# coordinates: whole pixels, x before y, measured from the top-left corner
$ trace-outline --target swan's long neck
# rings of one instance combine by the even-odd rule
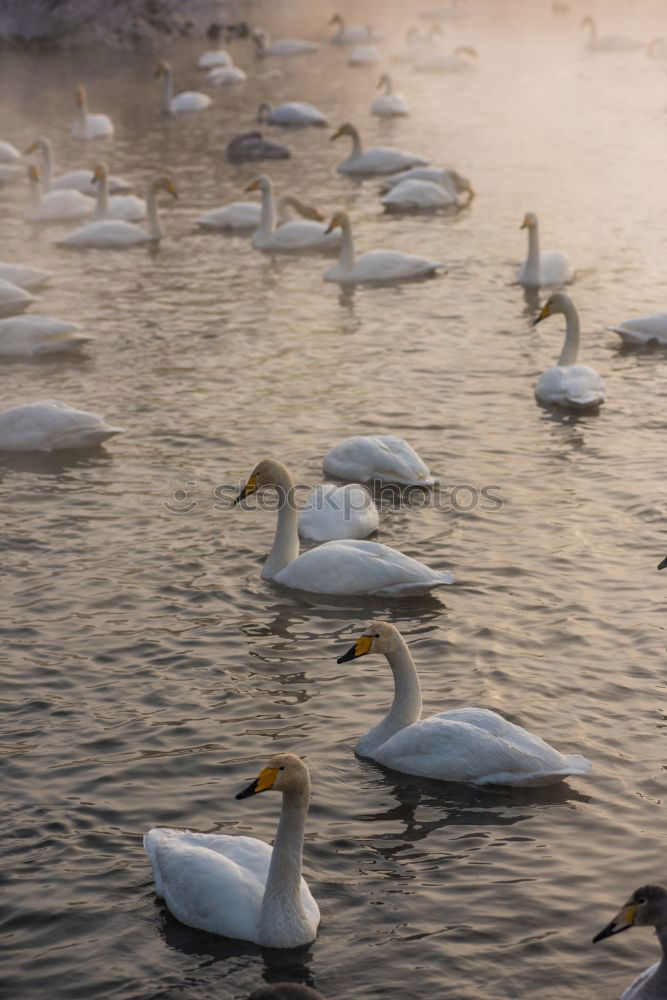
[[[170,104],[173,94],[173,83],[172,74],[170,69],[165,69],[163,72],[164,79],[163,86],[163,106],[166,111],[170,110]]]
[[[353,146],[352,150],[351,157],[356,157],[362,154],[362,146],[360,136],[356,128],[351,127],[350,132],[348,133],[352,141]]]
[[[41,142],[40,147],[42,154],[42,170],[43,186],[45,190],[49,189],[52,177],[53,165],[53,159],[51,143],[47,138]]]
[[[276,229],[276,214],[273,187],[272,183],[268,182],[262,188],[262,206],[259,233],[260,236],[268,236]]]
[[[580,331],[579,318],[575,307],[571,301],[564,305],[562,310],[566,320],[566,332],[564,344],[558,362],[559,366],[573,365],[577,361]]]
[[[43,192],[42,183],[39,178],[30,176],[30,206],[32,211],[37,211],[42,207],[43,201]]]
[[[284,925],[287,920],[292,925],[302,923],[306,928],[308,924],[301,900],[301,881],[304,832],[309,802],[309,785],[304,788],[283,793],[283,800],[278,828],[273,848],[259,919],[258,929],[260,940],[275,940],[276,928]]]
[[[539,284],[540,276],[540,252],[539,233],[538,224],[527,227],[528,237],[528,253],[525,268],[525,279],[534,284]]]
[[[394,679],[394,697],[390,710],[382,722],[363,737],[358,749],[365,753],[374,750],[397,732],[419,720],[422,708],[421,688],[416,668],[405,641],[400,637],[396,646],[391,652],[386,654]]]
[[[661,959],[652,979],[650,984],[662,987],[661,991],[656,993],[656,995],[663,995],[667,996],[667,924],[656,927],[656,934],[660,943],[662,951]]]
[[[298,512],[294,503],[293,489],[294,483],[289,472],[285,469],[283,474],[275,476],[275,486],[278,492],[280,502],[279,506],[276,530],[272,548],[263,567],[261,575],[263,579],[271,579],[284,568],[296,559],[299,554],[298,523]]]
[[[392,79],[387,75],[384,80],[384,92],[385,96],[392,96],[394,92],[393,89],[393,83]]]
[[[152,182],[149,187],[148,193],[146,201],[147,207],[147,213],[148,229],[151,239],[156,240],[162,239],[163,233],[158,213],[157,200],[157,186],[155,182]]]
[[[81,127],[85,129],[86,125],[88,109],[87,106],[87,99],[85,94],[81,94],[79,97],[78,114],[78,119]]]
[[[355,252],[351,226],[348,219],[341,223],[342,235],[342,239],[338,262],[338,267],[347,272],[352,270],[355,264]]]
[[[93,217],[96,220],[105,218],[109,215],[108,196],[108,177],[106,173],[102,173],[97,179],[98,188],[97,193],[96,207]]]

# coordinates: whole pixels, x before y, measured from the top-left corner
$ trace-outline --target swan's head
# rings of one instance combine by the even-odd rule
[[[537,229],[538,221],[536,214],[532,212],[527,212],[524,217],[522,224],[520,228],[522,229],[526,228],[531,229]]]
[[[558,292],[551,295],[536,318],[533,322],[534,326],[550,316],[557,313],[565,313],[572,304],[571,299],[563,293]]]
[[[337,24],[342,27],[344,23],[342,17],[338,14],[334,14],[329,21],[329,25]]]
[[[628,900],[608,925],[593,938],[593,943],[622,932],[633,926],[649,925],[658,928],[667,928],[667,891],[662,885],[647,885],[634,891]]]
[[[234,502],[235,505],[250,495],[265,487],[274,486],[288,488],[294,484],[289,470],[281,463],[274,459],[264,459],[256,465],[245,485],[240,491]]]
[[[391,86],[392,82],[391,78],[388,73],[383,73],[380,77],[378,81],[377,88],[381,88],[385,86]]]
[[[371,653],[389,654],[401,646],[403,641],[399,631],[394,625],[384,621],[370,621],[364,632],[350,649],[338,659],[337,663],[341,664]]]
[[[171,66],[169,62],[165,61],[161,61],[157,66],[154,75],[156,79],[162,76],[168,76],[171,72]]]
[[[104,179],[108,176],[108,168],[106,162],[101,162],[95,166],[92,177],[92,183],[98,182]]]
[[[450,177],[458,193],[468,192],[472,198],[475,193],[473,188],[468,178],[465,177],[455,170],[450,170]]]
[[[272,189],[272,180],[266,175],[261,175],[256,178],[244,189],[246,193],[258,190],[263,192]]]
[[[287,793],[301,793],[309,791],[310,783],[308,768],[300,757],[292,753],[278,753],[272,757],[253,782],[243,790],[236,795],[236,799],[243,799],[270,789]]]
[[[151,188],[155,191],[164,191],[168,193],[177,200],[179,196],[177,188],[171,178],[166,175],[155,177],[151,184]]]
[[[259,105],[257,113],[256,121],[262,123],[267,120],[268,117],[272,110],[272,105],[268,102],[263,102]]]
[[[358,134],[356,127],[350,123],[343,123],[331,137],[331,142],[343,136],[349,136],[354,139]]]
[[[79,85],[76,89],[75,95],[76,105],[80,108],[84,107],[86,103],[87,96],[85,87]]]
[[[342,211],[337,211],[332,217],[328,227],[325,232],[325,235],[329,234],[335,229],[349,227],[349,219],[346,213]]]

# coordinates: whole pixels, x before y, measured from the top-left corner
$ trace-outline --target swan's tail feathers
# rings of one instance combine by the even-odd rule
[[[564,755],[564,761],[567,769],[565,774],[578,775],[588,775],[592,768],[592,762],[581,755],[576,754]]]

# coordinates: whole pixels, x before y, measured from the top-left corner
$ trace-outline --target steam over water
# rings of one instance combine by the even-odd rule
[[[666,306],[667,65],[638,52],[596,57],[585,52],[581,15],[595,12],[601,30],[649,38],[667,31],[662,5],[638,4],[632,21],[602,2],[556,16],[547,4],[471,2],[468,22],[445,28],[444,48],[471,43],[479,53],[477,73],[439,78],[389,64],[414,19],[407,7],[346,5],[352,23],[373,19],[389,36],[380,49],[413,113],[407,119],[380,123],[367,113],[380,70],[347,68],[347,53],[325,43],[314,58],[257,63],[248,42],[232,42],[231,52],[250,77],[244,89],[217,92],[193,67],[205,43],[182,41],[155,54],[7,53],[0,67],[2,138],[24,150],[38,134],[52,137],[60,170],[106,161],[141,193],[156,170],[174,176],[181,198],[162,207],[166,237],[157,251],[65,253],[51,244],[65,229],[30,232],[23,221],[24,182],[1,189],[2,258],[56,271],[35,310],[74,321],[98,338],[81,358],[1,365],[2,406],[50,398],[97,411],[128,430],[105,450],[78,455],[0,457],[3,587],[2,929],[6,996],[63,1000],[220,1000],[244,997],[263,982],[291,978],[315,984],[329,999],[608,1000],[658,957],[654,937],[642,928],[593,948],[591,939],[638,884],[664,880],[665,581],[654,568],[667,551],[665,484],[666,354],[622,352],[608,324]],[[319,483],[323,453],[351,433],[394,433],[409,439],[441,481],[440,502],[384,509],[378,539],[455,575],[457,584],[428,599],[337,601],[283,591],[259,579],[276,516],[266,511],[216,509],[215,488],[244,480],[258,459],[274,455],[302,482]],[[289,143],[293,158],[260,168],[327,214],[347,210],[359,249],[390,247],[444,260],[448,275],[422,284],[345,294],[320,279],[327,262],[317,257],[271,260],[251,248],[249,240],[196,232],[192,221],[205,210],[239,198],[259,168],[225,163],[225,142],[252,125],[257,104],[263,100],[311,100],[335,126],[352,120],[369,145],[397,145],[469,175],[477,196],[458,216],[391,218],[381,214],[375,181],[355,182],[334,173],[349,141],[329,142],[330,130],[263,131]],[[279,954],[185,928],[157,902],[141,836],[153,824],[273,839],[280,803],[277,794],[237,802],[234,796],[277,749],[305,754],[314,785],[304,853],[306,876],[323,913],[318,939],[308,948]],[[491,707],[567,752],[592,758],[592,776],[542,790],[472,789],[398,775],[354,758],[355,739],[380,719],[392,696],[391,674],[382,656],[336,665],[370,617],[388,618],[406,635],[422,679],[425,713],[468,704]],[[559,416],[536,406],[532,386],[560,352],[564,330],[559,316],[532,328],[535,307],[511,281],[526,248],[520,222],[529,209],[540,215],[542,248],[567,250],[579,275],[570,290],[583,322],[580,358],[603,374],[609,398],[598,416]],[[275,35],[326,39],[330,5],[291,8],[283,2],[257,4],[251,16]],[[153,70],[158,54],[172,60],[177,88],[214,93],[214,107],[198,117],[164,120]],[[69,139],[75,85],[88,84],[91,109],[112,115],[116,140],[85,145]],[[484,487],[502,498],[500,510],[468,502]]]

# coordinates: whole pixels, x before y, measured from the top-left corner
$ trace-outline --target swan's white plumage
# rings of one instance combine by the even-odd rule
[[[233,65],[233,60],[227,51],[221,48],[204,51],[198,59],[197,64],[198,68],[204,70],[208,70],[216,68],[225,68]]]
[[[393,186],[381,199],[381,203],[389,210],[400,211],[435,211],[439,209],[454,207],[458,205],[458,199],[454,196],[443,186],[428,180],[408,179]]]
[[[601,405],[607,396],[603,380],[594,369],[577,363],[579,343],[579,318],[574,304],[568,296],[563,293],[555,293],[548,300],[535,322],[539,322],[551,315],[562,313],[566,319],[566,334],[558,364],[546,370],[541,376],[535,388],[535,396],[540,403],[578,409],[590,409]]]
[[[344,486],[336,486],[332,484],[324,484],[316,487],[308,498],[299,516],[299,534],[304,538],[320,542],[345,538],[361,539],[367,537],[379,528],[379,513],[367,489],[357,484],[348,484]]]
[[[44,356],[49,354],[70,352],[78,349],[95,338],[79,331],[79,327],[72,323],[41,315],[22,315],[0,320],[0,357],[26,358]]]
[[[574,278],[574,270],[567,255],[559,251],[540,251],[538,219],[534,213],[530,212],[525,215],[521,228],[527,229],[528,239],[528,252],[525,260],[520,267],[517,274],[517,283],[529,287],[554,286],[571,282]]]
[[[96,220],[78,228],[56,242],[58,246],[73,248],[122,249],[160,240],[163,235],[157,208],[157,191],[164,190],[177,197],[176,190],[168,177],[156,177],[150,183],[146,202],[148,222],[145,227],[125,220],[105,218]]]
[[[414,70],[421,73],[443,74],[454,73],[467,73],[475,70],[475,50],[465,47],[461,47],[451,53],[428,52],[417,58],[414,63]]]
[[[327,233],[340,226],[343,234],[338,261],[324,273],[323,280],[344,285],[369,284],[390,284],[405,281],[413,281],[435,276],[438,270],[444,266],[441,262],[392,250],[379,250],[369,251],[356,257],[350,222],[346,212],[336,212],[333,217]]]
[[[43,192],[40,170],[32,165],[28,171],[30,186],[30,206],[24,217],[24,221],[37,225],[45,225],[79,221],[91,215],[95,206],[94,200],[78,191],[73,189],[60,189]]]
[[[342,174],[377,175],[391,174],[417,166],[427,165],[428,160],[421,156],[390,147],[377,147],[364,151],[361,142],[358,131],[353,125],[346,123],[337,130],[332,139],[345,135],[351,136],[353,143],[353,148],[351,154],[337,165],[336,170]]]
[[[0,141],[0,163],[7,164],[19,163],[21,155],[18,149],[11,143],[4,141]]]
[[[384,92],[373,100],[370,107],[370,113],[380,117],[390,117],[407,115],[409,111],[408,105],[404,98],[393,90],[393,80],[386,72],[379,78],[378,87],[384,87]]]
[[[456,199],[464,192],[472,195],[472,188],[469,180],[454,169],[448,168],[426,167],[415,167],[384,178],[380,183],[380,191],[385,194],[398,184],[408,180],[423,180],[438,184],[443,187]]]
[[[49,282],[53,276],[52,272],[37,269],[22,265],[12,264],[5,262],[0,262],[0,280],[8,282],[25,290],[30,291],[40,288]]]
[[[109,189],[107,164],[102,163],[95,166],[94,177],[98,188],[95,207],[93,215],[93,222],[102,219],[119,219],[131,222],[136,222],[145,219],[147,208],[144,200],[134,195],[125,194],[111,195]]]
[[[38,299],[23,288],[14,284],[8,280],[0,279],[0,316],[10,316],[22,312]]]
[[[82,139],[106,138],[114,136],[114,126],[108,115],[97,113],[89,113],[87,109],[87,97],[85,87],[78,86],[76,93],[76,100],[78,108],[78,114],[73,124],[71,134],[73,138]]]
[[[196,221],[196,225],[206,230],[251,231],[258,227],[261,217],[261,204],[257,202],[232,202],[227,205],[214,209],[209,210],[201,215]]]
[[[218,67],[210,70],[206,79],[216,86],[231,86],[244,83],[247,79],[247,75],[243,70],[236,66],[228,66],[224,67]]]
[[[380,53],[375,47],[366,45],[357,45],[349,52],[348,63],[349,66],[367,66],[376,65],[380,60]]]
[[[617,333],[626,345],[633,346],[656,344],[667,346],[667,313],[655,313],[624,321],[608,328]]]
[[[97,194],[97,186],[93,179],[93,170],[81,168],[68,171],[53,178],[53,152],[50,140],[44,137],[40,137],[32,143],[27,152],[38,152],[41,157],[41,169],[43,177],[43,187],[45,191],[65,189],[72,189],[77,190],[84,194],[95,198]],[[125,193],[131,189],[131,184],[122,178],[109,174],[108,179],[109,190],[112,194],[119,193]]]
[[[157,67],[155,75],[164,78],[162,105],[165,112],[171,114],[177,114],[201,111],[206,109],[213,103],[210,96],[201,92],[191,91],[186,91],[173,95],[173,80],[171,66],[168,62],[161,62]]]
[[[267,32],[260,29],[253,32],[253,38],[256,44],[256,54],[260,57],[286,57],[313,54],[320,50],[319,44],[305,40],[288,38],[273,42]]]
[[[366,482],[375,480],[406,485],[433,486],[436,482],[428,468],[411,446],[402,438],[392,435],[374,435],[370,436],[352,436],[338,443],[324,456],[323,467],[325,473],[339,479]]]
[[[47,400],[16,406],[0,412],[0,451],[37,451],[50,452],[60,450],[95,447],[116,434],[123,433],[123,429],[108,425],[102,417],[93,413],[76,409],[60,401]]]
[[[260,223],[251,239],[252,246],[264,252],[275,253],[324,252],[322,253],[336,252],[341,244],[341,235],[338,231],[328,232],[325,224],[309,218],[289,219],[281,225],[276,226],[276,207],[271,179],[265,175],[261,175],[247,187],[247,191],[260,189],[262,196]],[[284,202],[290,203],[301,212],[318,215],[315,211],[292,196],[287,195],[283,197]]]
[[[272,124],[290,127],[327,126],[326,116],[316,107],[310,103],[298,101],[291,101],[274,107],[265,102],[261,104],[258,116],[258,121],[265,121]]]

